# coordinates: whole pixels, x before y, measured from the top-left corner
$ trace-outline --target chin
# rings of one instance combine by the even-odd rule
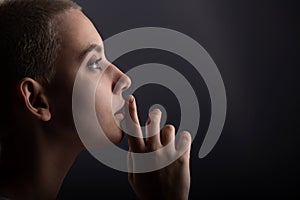
[[[111,131],[109,135],[106,136],[110,139],[109,140],[114,144],[119,144],[122,140],[124,136],[124,134],[121,129],[120,129],[117,127],[115,127],[114,130]]]

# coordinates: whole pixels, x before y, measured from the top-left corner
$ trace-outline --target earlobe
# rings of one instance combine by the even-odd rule
[[[49,121],[51,118],[51,112],[50,114],[49,109],[39,108],[37,110],[39,115],[40,116],[38,116],[40,120],[45,121]]]
[[[21,80],[18,85],[18,90],[22,101],[24,102],[25,108],[27,110],[32,114],[38,119],[44,121],[49,121],[51,118],[51,114],[50,112],[48,100],[46,96],[42,85],[33,79],[31,78],[26,77]]]

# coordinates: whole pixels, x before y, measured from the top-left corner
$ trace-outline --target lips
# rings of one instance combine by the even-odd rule
[[[125,115],[125,109],[124,111],[125,106],[124,108],[125,102],[123,102],[121,108],[118,109],[117,112],[116,111],[114,115],[117,121],[118,119],[119,121],[124,119]]]
[[[114,115],[117,121],[118,119],[120,121],[124,119],[124,114],[122,113],[117,113]]]

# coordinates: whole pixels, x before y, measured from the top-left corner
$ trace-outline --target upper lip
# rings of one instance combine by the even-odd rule
[[[125,101],[123,101],[121,105],[117,110],[115,113],[116,114],[120,113],[124,113],[124,109]]]

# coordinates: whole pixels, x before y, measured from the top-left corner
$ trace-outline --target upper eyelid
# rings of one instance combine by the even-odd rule
[[[97,57],[95,58],[91,58],[87,63],[87,65],[94,64],[96,62],[98,62],[102,60],[102,57],[98,58]]]
[[[106,66],[111,65],[106,63],[109,62],[106,58],[104,51],[104,50],[103,48],[101,52],[98,52],[94,50],[90,52],[86,55],[84,60],[86,60],[82,62],[86,63],[84,65],[88,67],[92,65],[99,59],[100,59],[99,62],[103,63],[103,66]],[[103,68],[101,65],[101,69],[103,70]]]
[[[95,54],[90,55],[88,59],[87,60],[86,65],[88,65],[92,64],[96,61],[98,60],[102,60],[103,59],[103,55],[101,53],[101,56],[98,52],[98,54],[93,53]]]
[[[103,47],[102,50],[100,52],[95,50],[93,50],[90,52],[89,52],[85,55],[83,60],[86,60],[88,63],[92,58],[96,58],[96,59],[100,57],[105,57],[104,51]]]
[[[94,53],[104,53],[104,46],[102,45],[97,44],[93,44],[91,45],[86,49],[83,51],[79,57],[80,61],[81,60],[84,58],[88,57],[89,54]]]

